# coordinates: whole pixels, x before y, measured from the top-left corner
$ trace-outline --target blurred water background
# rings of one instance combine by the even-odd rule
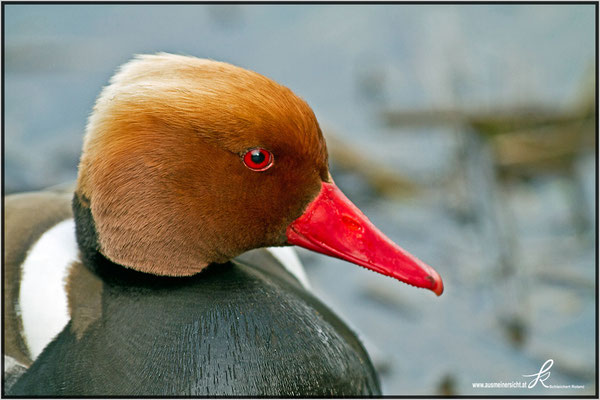
[[[446,289],[441,298],[346,263],[300,250],[316,294],[361,334],[377,366],[385,394],[578,395],[595,393],[596,352],[595,187],[595,5],[584,5],[28,5],[5,5],[5,112],[4,185],[6,193],[38,189],[75,179],[85,123],[96,97],[116,68],[137,53],[172,52],[227,61],[259,72],[291,88],[312,106],[328,138],[333,177],[344,192],[393,240],[437,269],[444,279]],[[554,361],[547,384],[584,386],[567,388],[475,389],[472,383],[530,381],[521,375],[537,373],[548,358]]]

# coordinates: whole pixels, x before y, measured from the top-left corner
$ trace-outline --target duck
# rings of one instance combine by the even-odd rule
[[[354,331],[312,293],[305,271],[291,246],[298,246],[346,261],[439,295],[444,291],[441,277],[435,270],[391,241],[339,190],[329,171],[326,142],[311,106],[286,87],[258,73],[227,63],[176,54],[161,53],[136,56],[120,67],[101,92],[88,119],[76,183],[71,187],[5,196],[4,358],[18,367],[6,394],[22,396],[343,396],[381,395],[380,381],[367,352]]]

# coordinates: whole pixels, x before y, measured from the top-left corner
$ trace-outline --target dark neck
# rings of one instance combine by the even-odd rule
[[[75,192],[72,202],[72,206],[76,230],[76,238],[82,260],[85,265],[92,265],[98,262],[100,257],[104,258],[99,251],[100,248],[94,221],[89,206],[84,206],[83,202],[89,205],[89,200],[84,197],[82,198]]]

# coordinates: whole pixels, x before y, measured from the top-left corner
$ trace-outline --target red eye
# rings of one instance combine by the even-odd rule
[[[271,167],[273,163],[273,157],[272,153],[262,148],[255,148],[247,151],[243,156],[243,161],[246,166],[250,169],[256,171],[263,171]]]

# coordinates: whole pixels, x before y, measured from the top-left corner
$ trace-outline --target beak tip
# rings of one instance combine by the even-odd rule
[[[432,285],[431,289],[438,297],[442,294],[444,290],[444,286],[441,278],[439,275],[435,276],[435,277],[430,275],[426,278],[431,281]]]

